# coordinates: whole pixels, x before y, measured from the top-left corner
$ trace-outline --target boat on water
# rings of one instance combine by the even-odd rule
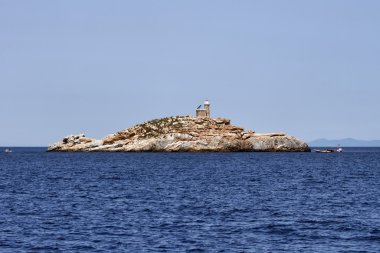
[[[9,148],[7,148],[3,151],[6,153],[12,153],[12,150]]]
[[[343,152],[343,150],[340,146],[339,144],[336,149],[322,149],[320,150],[316,149],[315,152],[320,153],[339,153]]]

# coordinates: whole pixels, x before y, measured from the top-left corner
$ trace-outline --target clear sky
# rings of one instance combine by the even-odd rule
[[[232,123],[259,132],[284,131],[308,141],[318,138],[339,138],[380,139],[380,0],[296,0],[228,1],[216,0],[168,1],[164,0],[112,1],[56,1],[0,0],[0,146],[46,146],[69,134],[85,132],[87,136],[98,138],[144,121],[165,116],[194,114],[195,108],[206,99],[210,99],[213,116],[232,118]]]

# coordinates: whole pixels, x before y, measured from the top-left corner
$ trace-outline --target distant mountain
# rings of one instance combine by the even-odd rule
[[[359,140],[351,138],[347,138],[343,139],[333,140],[323,139],[319,139],[309,142],[309,146],[314,147],[334,147],[338,145],[338,144],[344,147],[380,147],[380,140],[373,140],[367,141],[363,140]]]

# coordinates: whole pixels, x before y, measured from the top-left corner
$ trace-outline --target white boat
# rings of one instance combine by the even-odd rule
[[[12,150],[9,148],[7,148],[3,151],[7,153],[12,153]]]
[[[315,152],[320,153],[339,153],[343,152],[343,150],[340,146],[339,144],[337,147],[337,149],[329,149],[315,150]]]

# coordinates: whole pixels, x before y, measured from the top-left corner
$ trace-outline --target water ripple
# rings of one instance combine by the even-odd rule
[[[208,154],[171,154],[149,153],[127,154],[98,153],[58,154],[32,151],[28,150],[0,158],[0,252],[379,252],[380,243],[380,152],[363,152],[323,155],[313,153],[303,154],[244,153]]]

